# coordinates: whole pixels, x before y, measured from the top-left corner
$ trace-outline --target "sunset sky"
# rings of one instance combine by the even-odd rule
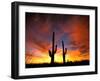
[[[65,47],[68,49],[68,50],[66,54],[66,62],[69,61],[76,61],[89,60],[89,16],[77,15],[69,15],[65,14],[65,15],[54,14],[50,14],[34,13],[26,13],[26,46],[26,61],[25,59],[26,64],[37,64],[46,63],[50,63],[50,57],[48,51],[49,50],[52,48],[52,33],[55,32],[55,44],[57,44],[57,53],[55,55],[55,62],[63,63],[62,52],[62,46],[61,42],[63,39]]]

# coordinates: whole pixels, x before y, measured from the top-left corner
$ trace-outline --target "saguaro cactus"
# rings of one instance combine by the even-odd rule
[[[67,48],[64,48],[64,42],[62,40],[62,44],[63,54],[63,63],[65,63],[65,56],[67,52]]]
[[[55,63],[54,62],[54,54],[56,53],[57,49],[57,45],[55,45],[55,33],[53,31],[52,43],[52,50],[49,50],[49,55],[51,58],[51,64]]]

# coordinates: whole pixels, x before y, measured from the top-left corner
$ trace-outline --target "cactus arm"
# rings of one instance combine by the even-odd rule
[[[57,50],[57,44],[54,51],[55,54]]]
[[[67,52],[67,48],[64,49],[64,42],[62,41],[63,53],[64,54],[68,53]]]
[[[49,49],[49,56],[52,57],[51,51]]]

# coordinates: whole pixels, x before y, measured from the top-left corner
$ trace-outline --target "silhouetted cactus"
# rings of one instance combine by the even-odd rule
[[[57,44],[55,47],[55,33],[53,31],[52,43],[52,50],[49,50],[49,55],[51,58],[51,64],[55,63],[54,62],[54,54],[56,53],[57,49]]]
[[[63,63],[65,63],[65,56],[67,52],[67,48],[64,48],[64,42],[62,40],[62,44],[63,54]]]

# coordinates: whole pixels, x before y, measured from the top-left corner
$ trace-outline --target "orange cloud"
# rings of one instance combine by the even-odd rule
[[[40,54],[39,56],[37,55],[37,56],[33,54],[26,54],[26,64],[37,64],[46,63],[50,63],[50,58],[48,53],[47,52],[43,53],[41,53],[37,51],[36,54]],[[72,62],[76,61],[89,60],[89,54],[80,54],[82,53],[78,50],[68,50],[68,52],[66,54],[66,63],[68,61],[72,61]],[[62,63],[63,63],[62,53],[62,49],[59,49],[55,55],[55,62]]]

